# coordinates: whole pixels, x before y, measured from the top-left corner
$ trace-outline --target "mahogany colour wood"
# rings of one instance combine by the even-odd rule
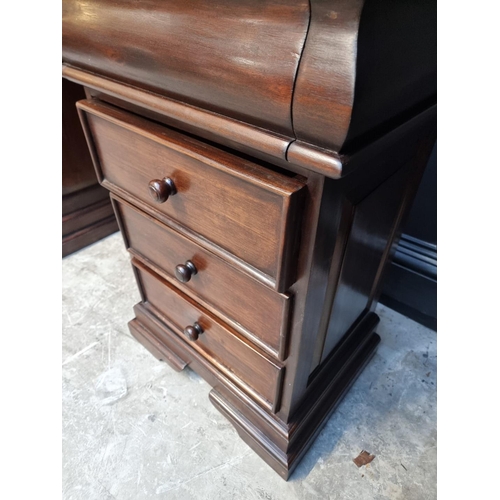
[[[133,261],[137,279],[144,302],[154,308],[157,316],[163,319],[164,323],[181,336],[186,339],[185,330],[197,324],[201,327],[199,336],[194,340],[188,339],[192,348],[203,353],[203,356],[217,366],[260,403],[276,411],[279,404],[280,385],[282,366],[277,362],[262,353],[234,331],[218,321],[215,317],[188,297],[177,291],[167,282],[137,261]]]
[[[238,331],[280,359],[283,359],[286,345],[290,300],[288,296],[276,293],[256,280],[244,274],[215,255],[199,246],[188,238],[159,222],[154,218],[133,208],[133,206],[113,196],[115,210],[126,245],[132,255],[144,262],[185,293],[195,298]],[[176,267],[187,260],[191,261],[198,271],[188,282],[179,282],[176,276]],[[153,240],[156,245],[150,245]]]
[[[118,228],[109,199],[107,191],[99,185],[75,106],[76,101],[86,98],[83,87],[63,78],[62,85],[62,253],[63,257],[72,253],[118,230]]]
[[[349,127],[354,99],[354,90],[358,28],[363,0],[312,0],[310,25],[307,43],[303,52],[296,81],[296,89],[293,100],[293,119],[295,135],[299,141],[338,151],[343,143]]]
[[[143,297],[129,326],[132,334],[157,358],[180,370],[188,365],[211,384],[210,401],[228,418],[242,438],[284,478],[288,478],[344,394],[368,362],[381,338],[374,332],[379,320],[375,312],[380,282],[436,137],[435,72],[434,7],[431,0],[348,0],[299,2],[267,0],[255,3],[247,0],[122,2],[65,0],[63,10],[63,77],[85,86],[88,99],[77,104],[100,183],[111,191],[114,206]]]
[[[291,134],[290,106],[295,76],[309,21],[309,3],[305,0],[242,0],[213,3],[197,0],[150,2],[147,9],[133,1],[95,0],[91,2],[67,1],[63,2],[63,59],[68,63],[162,95],[186,102],[278,133]]]
[[[85,116],[83,122],[87,137],[91,141],[94,161],[103,185],[115,191],[118,186],[134,197],[156,209],[249,264],[275,281],[277,290],[282,292],[293,280],[291,272],[298,243],[294,224],[300,204],[300,194],[303,184],[300,180],[262,169],[257,165],[233,156],[144,120],[104,105],[79,101],[78,108]],[[150,183],[169,177],[175,188],[168,199],[159,203],[156,195],[151,197]]]
[[[83,87],[67,80],[63,78],[62,86],[62,195],[65,196],[70,194],[98,184],[95,172],[75,106],[76,102],[85,98],[85,93]],[[103,188],[97,189],[104,194],[102,198],[107,197],[107,193]]]
[[[166,124],[233,148],[259,156],[263,154],[268,155],[274,160],[279,159],[285,160],[287,149],[291,141],[290,137],[251,125],[232,118],[220,115],[211,111],[183,103],[146,91],[79,69],[63,64],[63,76],[72,81],[85,85],[90,96]]]

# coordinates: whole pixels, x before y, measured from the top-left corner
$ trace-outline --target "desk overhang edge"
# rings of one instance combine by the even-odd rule
[[[217,137],[221,144],[235,147],[239,145],[259,151],[269,156],[293,165],[298,166],[319,174],[336,179],[342,176],[342,160],[337,152],[318,148],[313,145],[295,140],[295,137],[288,137],[206,110],[143,90],[63,63],[62,70],[62,76],[67,79],[86,87],[161,115],[172,120],[172,125],[189,132],[207,132]]]

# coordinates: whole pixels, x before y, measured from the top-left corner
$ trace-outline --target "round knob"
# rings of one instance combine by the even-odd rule
[[[184,330],[184,333],[188,339],[192,341],[196,341],[198,338],[203,332],[203,330],[200,325],[196,322],[192,325],[187,326]]]
[[[167,177],[161,180],[157,179],[149,181],[149,192],[153,200],[157,203],[162,203],[168,200],[168,198],[176,193],[177,191],[173,181],[171,178]]]
[[[176,266],[175,271],[176,278],[183,283],[189,282],[193,274],[194,275],[197,274],[197,269],[192,261],[188,260],[184,265],[181,264]]]

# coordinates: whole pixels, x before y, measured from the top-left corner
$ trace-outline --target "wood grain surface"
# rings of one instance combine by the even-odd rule
[[[277,361],[273,361],[249,343],[242,337],[219,321],[207,311],[202,308],[194,301],[174,288],[170,284],[138,261],[134,259],[133,264],[144,302],[153,306],[164,322],[185,340],[183,332],[186,327],[197,322],[204,331],[195,342],[185,339],[193,348],[202,353],[208,359],[232,375],[243,387],[252,389],[251,395],[255,396],[254,391],[262,402],[270,408],[276,408],[279,402],[280,382],[283,368]]]
[[[293,120],[295,135],[299,141],[313,144],[322,148],[339,151],[348,132],[354,99],[354,94],[356,63],[357,35],[363,0],[311,0],[311,20],[306,44],[303,52],[297,77],[293,103]]]
[[[291,134],[291,102],[295,75],[306,35],[309,19],[309,4],[307,0],[227,0],[216,2],[208,2],[201,0],[169,0],[143,3],[132,0],[102,0],[84,1],[64,0],[63,5],[63,61],[124,82],[282,133]]]
[[[275,355],[283,359],[288,327],[288,315],[290,298],[283,294],[279,294],[237,270],[222,259],[202,248],[188,238],[160,223],[152,217],[135,209],[131,205],[113,196],[115,209],[127,246],[134,256],[144,259],[151,265],[156,266],[166,279],[185,293],[190,294],[210,307],[212,311],[253,341],[268,349]],[[175,276],[175,267],[190,259],[198,271],[187,283],[180,283]]]
[[[150,122],[105,105],[83,101],[78,103],[101,181],[112,190],[117,186],[238,257],[274,279],[278,291],[284,291],[293,281],[293,262],[299,242],[296,236],[300,220],[301,192],[304,184],[296,178],[282,175]],[[150,180],[171,177],[178,191],[164,203],[155,204],[149,193]]]
[[[85,98],[84,90],[82,86],[64,79],[62,81],[62,195],[66,196],[94,185],[98,185],[98,182],[89,152],[75,106],[77,101]]]

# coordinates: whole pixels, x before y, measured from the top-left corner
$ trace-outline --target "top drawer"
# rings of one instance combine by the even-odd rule
[[[77,105],[100,182],[109,189],[127,197],[166,223],[177,222],[201,238],[201,243],[210,246],[214,243],[216,251],[243,267],[253,275],[272,285],[279,291],[285,291],[294,281],[294,266],[298,245],[297,236],[301,218],[301,201],[304,183],[302,178],[286,176],[139,117],[104,104],[92,101],[80,101]],[[164,179],[173,184],[174,195],[158,196],[158,187],[163,195],[170,194]],[[161,181],[160,186],[151,184],[154,180]]]

